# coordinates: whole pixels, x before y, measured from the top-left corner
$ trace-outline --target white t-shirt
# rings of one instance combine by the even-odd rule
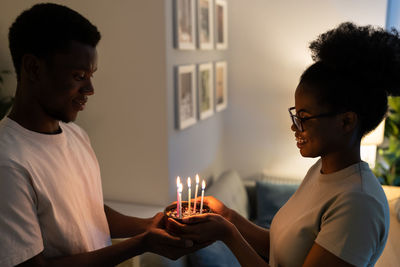
[[[111,244],[110,235],[107,220],[104,212],[102,191],[99,166],[88,137],[82,129],[73,123],[59,123],[63,133],[52,135],[42,134],[27,130],[11,119],[5,118],[0,123],[0,253],[0,266],[13,266],[23,262],[33,257],[42,251],[45,257],[63,256],[90,251],[102,248]]]
[[[389,227],[389,210],[387,200],[380,184],[371,171],[367,163],[361,162],[350,166],[337,172],[329,174],[321,174],[321,160],[319,160],[308,172],[302,183],[296,192],[278,212],[273,219],[270,230],[270,265],[290,267],[302,265],[308,253],[315,242],[324,248],[345,261],[356,266],[373,266],[382,252],[387,239]]]

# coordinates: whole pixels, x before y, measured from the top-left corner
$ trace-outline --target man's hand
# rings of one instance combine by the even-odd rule
[[[152,222],[144,235],[143,239],[143,243],[145,251],[156,253],[171,259],[175,260],[186,254],[190,253],[206,246],[210,245],[213,242],[199,242],[195,244],[192,240],[172,235],[165,230],[164,223],[164,217],[163,213],[158,213],[152,218]]]

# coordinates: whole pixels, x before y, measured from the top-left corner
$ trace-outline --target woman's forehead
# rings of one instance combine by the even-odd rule
[[[310,113],[315,113],[325,111],[327,111],[329,108],[321,102],[321,92],[315,87],[307,85],[309,84],[304,83],[300,83],[296,89],[295,94],[295,103],[296,111],[298,112],[302,111]]]

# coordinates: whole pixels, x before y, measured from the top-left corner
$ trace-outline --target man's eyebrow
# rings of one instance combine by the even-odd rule
[[[301,109],[295,112],[298,114],[302,112],[309,113],[311,113],[305,109]]]
[[[71,69],[80,70],[84,70],[89,72],[93,72],[97,71],[97,67],[96,67],[93,69],[89,68],[91,67],[85,66],[75,66]]]

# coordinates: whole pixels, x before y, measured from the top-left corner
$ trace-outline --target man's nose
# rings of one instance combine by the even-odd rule
[[[91,81],[89,81],[85,86],[80,89],[80,92],[85,95],[93,95],[94,93],[94,87]]]

